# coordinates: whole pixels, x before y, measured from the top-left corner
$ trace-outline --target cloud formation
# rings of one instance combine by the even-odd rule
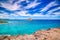
[[[60,10],[60,7],[58,7],[56,8],[51,10],[47,12],[49,14],[47,15],[53,14],[54,11],[59,10]],[[59,13],[58,12],[58,14],[59,14]],[[56,14],[55,13],[55,15],[56,15]]]
[[[51,2],[40,11],[46,11],[53,6],[59,5],[55,3],[57,2],[55,1],[53,1]]]
[[[45,19],[48,18],[49,19],[50,18],[51,19],[51,18],[57,18],[60,19],[60,12],[53,12],[57,10],[60,10],[60,6],[53,9],[53,8],[51,10],[49,10],[52,7],[59,5],[56,1],[51,1],[50,3],[47,3],[47,5],[46,4],[42,4],[44,2],[40,1],[39,3],[38,0],[30,1],[30,0],[8,0],[7,2],[0,2],[0,4],[1,6],[0,7],[2,7],[2,9],[0,8],[0,18],[5,18],[8,19],[9,18],[10,19],[11,18],[11,19],[20,19],[20,18],[25,18],[25,17],[32,17],[32,18],[35,18],[38,19],[39,18],[39,19]],[[22,6],[23,4],[27,6]],[[8,11],[11,11],[12,13],[8,12]],[[22,2],[26,2],[22,4]],[[36,9],[37,11],[34,11]],[[30,13],[30,10],[32,13]],[[45,7],[44,5],[46,5]],[[44,6],[43,8],[42,6]],[[5,8],[5,10],[3,8]],[[48,9],[49,11],[47,11]],[[52,15],[53,13],[54,15]],[[46,13],[43,12],[46,12]],[[46,13],[48,13],[46,14]],[[42,6],[41,6],[42,5]],[[41,8],[40,8],[41,7]],[[7,11],[8,10],[8,11]],[[23,17],[24,16],[24,17]]]
[[[8,10],[12,10],[10,11],[17,10],[18,10],[20,6],[21,5],[16,4],[12,4],[6,3],[1,3],[2,7],[6,8]]]
[[[36,0],[35,1],[29,4],[25,7],[26,9],[33,8],[40,4],[41,3],[36,2],[38,1]]]

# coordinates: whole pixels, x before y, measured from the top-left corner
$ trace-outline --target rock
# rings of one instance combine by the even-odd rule
[[[8,36],[2,36],[1,35],[0,40],[9,40]]]
[[[55,28],[54,29],[46,30],[38,31],[33,35],[36,37],[38,38],[36,39],[42,40],[56,40],[54,39],[59,40],[60,40],[60,29]],[[40,38],[41,39],[39,39],[39,38]]]
[[[45,30],[41,30],[36,32],[32,35],[27,35],[27,34],[23,36],[20,35],[16,36],[0,36],[0,40],[60,40],[60,28],[52,28],[54,29]]]
[[[24,36],[18,35],[16,38],[16,40],[24,40],[23,37]]]
[[[10,36],[9,39],[11,40],[15,40],[16,38],[16,36]]]
[[[0,40],[3,40],[4,36],[0,36]]]
[[[10,40],[8,38],[4,38],[6,39],[2,39],[5,40]]]

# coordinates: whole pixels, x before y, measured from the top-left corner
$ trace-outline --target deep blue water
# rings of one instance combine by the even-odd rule
[[[59,28],[60,26],[60,20],[31,20],[33,21],[25,20],[8,20],[8,23],[4,24],[0,24],[0,35],[20,35],[18,34],[22,35],[27,34],[32,34],[37,31],[40,30],[46,30],[50,28]]]

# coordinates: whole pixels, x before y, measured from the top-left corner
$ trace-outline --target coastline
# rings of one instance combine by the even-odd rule
[[[8,22],[9,21],[0,20],[0,24],[7,24]]]
[[[40,30],[34,33],[35,34],[27,35],[27,34],[23,36],[21,35],[16,36],[12,36],[8,35],[7,37],[7,35],[3,36],[0,36],[0,40],[60,40],[60,28],[51,28],[47,30]]]

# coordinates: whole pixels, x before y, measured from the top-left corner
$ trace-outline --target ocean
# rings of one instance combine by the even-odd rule
[[[60,28],[60,20],[31,20],[33,21],[27,20],[8,20],[7,19],[8,23],[1,24],[0,22],[0,35],[22,35],[29,34],[27,35],[34,34],[34,32],[38,31],[39,30],[48,30],[50,28]]]

